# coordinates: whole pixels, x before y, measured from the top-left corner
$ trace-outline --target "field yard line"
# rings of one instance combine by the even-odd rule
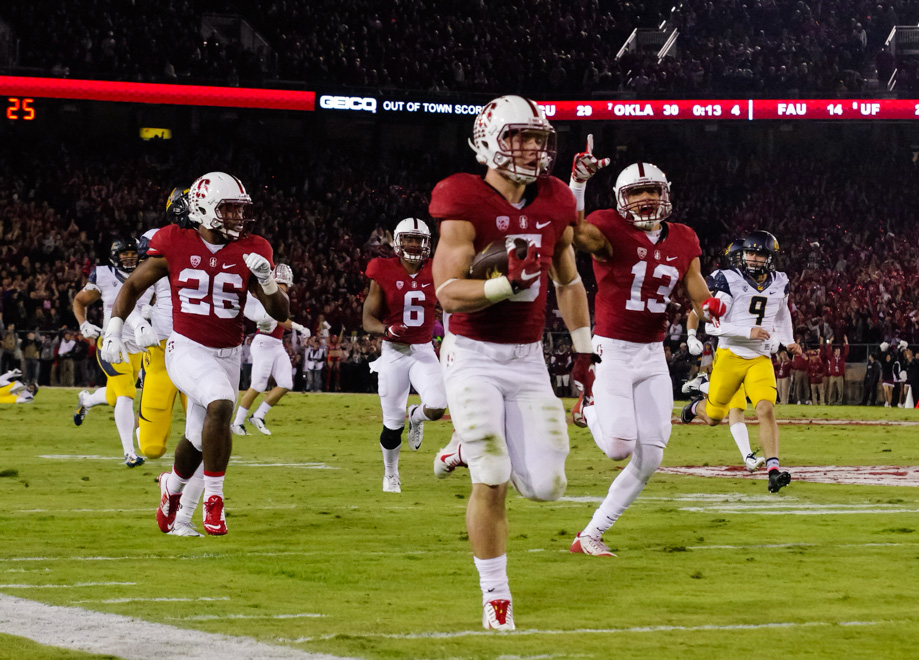
[[[628,628],[556,630],[517,630],[512,633],[496,633],[503,635],[517,636],[522,635],[568,635],[679,632],[740,631],[767,629],[825,626],[868,626],[898,622],[892,621],[855,621],[837,622],[813,621],[811,622],[781,622],[758,624],[715,625],[711,624],[699,626],[644,626]],[[364,634],[353,632],[347,634],[348,638],[428,639],[444,639],[477,636],[495,636],[496,632],[483,630],[468,631],[389,634],[385,633],[370,633]],[[278,640],[297,643],[335,639],[339,635],[324,635],[315,637],[307,637],[288,640]]]
[[[67,584],[0,584],[0,589],[42,589],[65,588],[96,587],[94,586],[135,586],[136,582],[120,582],[113,581],[109,582],[90,582]]]
[[[839,544],[827,545],[808,543],[788,543],[784,544],[767,544],[745,545],[722,545],[700,546],[686,546],[687,550],[705,550],[728,549],[736,550],[759,549],[777,549],[795,547],[884,547],[917,546],[919,544],[915,543],[872,543],[850,544]]]
[[[117,509],[93,509],[87,508],[65,509],[55,509],[51,510],[47,509],[12,510],[8,513],[26,514],[39,513],[53,513],[57,514],[70,513],[149,513],[156,510],[156,505],[143,508],[125,509],[121,508]],[[297,504],[286,504],[288,505],[264,506],[246,506],[247,510],[291,510],[297,508]]]
[[[681,507],[679,511],[710,514],[733,514],[779,516],[790,515],[803,516],[826,515],[854,515],[877,514],[913,513],[919,513],[919,509],[865,509],[861,510],[845,509],[794,509],[790,507],[783,510],[745,509],[737,507],[723,506],[709,506],[707,507]]]
[[[229,601],[230,597],[216,597],[180,598],[166,597],[152,598],[128,598],[106,599],[80,600],[71,602],[71,604],[84,604],[88,603],[107,604],[118,604],[134,602],[189,602],[212,601]]]
[[[0,632],[33,640],[41,644],[99,654],[111,655],[128,660],[223,660],[227,658],[261,660],[344,660],[337,656],[308,652],[292,648],[267,644],[248,637],[222,635],[180,628],[120,615],[104,613],[72,607],[52,606],[37,602],[0,594]]]
[[[307,618],[322,618],[328,616],[324,614],[314,613],[300,613],[298,614],[263,614],[259,615],[241,614],[203,615],[176,617],[170,617],[171,620],[186,621],[204,621],[234,619],[284,619]]]

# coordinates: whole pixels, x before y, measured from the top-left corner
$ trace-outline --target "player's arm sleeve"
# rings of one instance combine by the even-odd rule
[[[793,328],[789,306],[789,297],[786,295],[776,315],[775,332],[776,337],[780,344],[786,346],[795,342]],[[828,346],[827,357],[830,357],[830,351]]]
[[[247,297],[243,312],[245,317],[250,320],[257,323],[266,319],[268,315],[264,307],[257,297],[251,295]]]

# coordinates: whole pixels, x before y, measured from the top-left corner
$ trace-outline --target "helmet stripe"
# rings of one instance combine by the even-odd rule
[[[642,178],[646,177],[645,176],[644,166],[642,162],[638,162],[637,164],[638,166],[639,176]]]
[[[243,195],[245,194],[245,190],[242,183],[241,183],[240,179],[232,175],[231,175],[234,180],[237,184],[239,188],[240,194]]]
[[[539,118],[539,110],[537,104],[530,99],[526,98],[525,99],[530,106],[532,113],[533,111],[534,118]]]

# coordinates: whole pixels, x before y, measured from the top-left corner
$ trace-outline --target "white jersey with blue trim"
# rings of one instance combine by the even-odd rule
[[[114,303],[128,275],[109,265],[98,265],[93,268],[84,290],[98,291],[102,297],[104,317],[103,324],[103,331],[111,318]],[[122,339],[130,353],[137,353],[143,350],[134,341],[134,327],[130,320],[126,320],[123,330]],[[152,289],[148,289],[139,299],[135,308],[139,310],[142,305],[150,303],[153,293]]]
[[[155,282],[151,288],[155,297],[153,307],[153,312],[150,321],[159,340],[167,339],[173,332],[173,311],[171,290],[168,276],[164,276]],[[152,228],[141,236],[149,241],[160,228]]]
[[[778,350],[779,344],[788,345],[794,341],[788,301],[788,276],[782,272],[770,272],[762,284],[758,283],[738,270],[733,268],[714,271],[708,278],[708,285],[713,294],[725,303],[727,310],[721,318],[719,325],[709,324],[706,329],[707,333],[720,338],[718,347],[727,349],[740,357],[750,359],[761,356],[768,356]],[[770,333],[770,340],[750,339],[750,331],[758,325]]]

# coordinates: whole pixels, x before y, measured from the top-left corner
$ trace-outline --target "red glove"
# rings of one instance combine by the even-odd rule
[[[408,331],[408,327],[403,323],[396,323],[385,328],[383,335],[384,339],[391,341],[398,341],[401,335]]]
[[[720,317],[724,315],[727,311],[726,306],[723,301],[715,297],[710,297],[703,302],[702,309],[707,316],[707,320],[717,327],[720,325]]]
[[[586,396],[592,396],[592,384],[594,379],[594,375],[590,368],[593,365],[601,362],[601,357],[595,353],[575,353],[571,377],[579,391],[586,391]]]
[[[601,169],[610,163],[610,158],[598,159],[593,155],[593,134],[587,136],[587,142],[585,151],[577,154],[574,158],[572,166],[572,179],[578,183],[585,183],[595,174]]]
[[[508,270],[507,277],[515,294],[532,286],[539,278],[542,268],[537,251],[536,245],[530,243],[525,259],[518,259],[516,252],[516,247],[512,245],[508,251]]]

